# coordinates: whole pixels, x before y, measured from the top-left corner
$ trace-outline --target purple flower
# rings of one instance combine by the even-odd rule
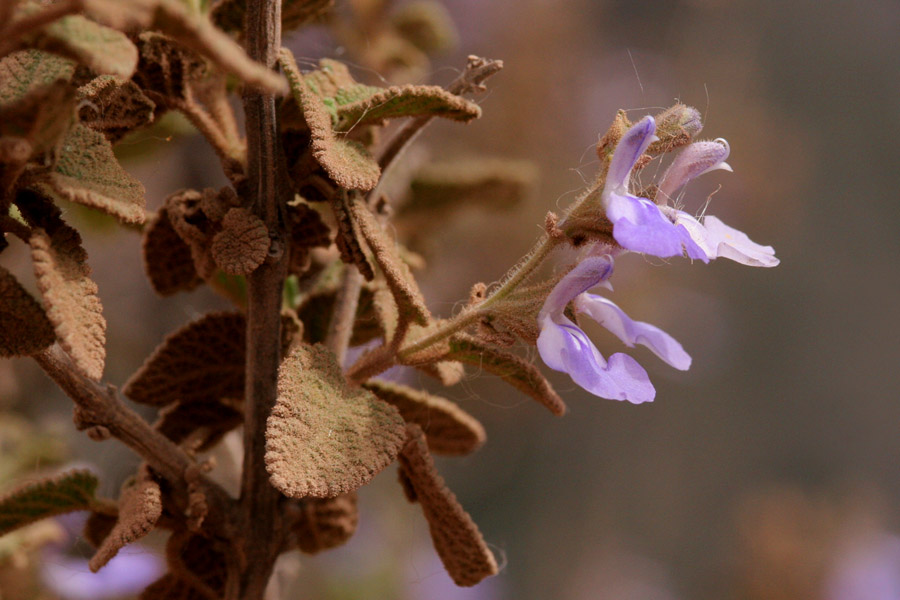
[[[737,262],[752,266],[775,267],[780,261],[774,256],[774,248],[755,243],[744,233],[727,225],[714,216],[704,216],[701,221],[685,212],[669,206],[662,206],[662,211],[675,225],[683,227],[705,255],[704,262],[720,257],[728,258]],[[732,170],[726,161],[730,151],[727,141],[721,138],[714,141],[704,141],[693,143],[678,155],[663,177],[659,187],[658,198],[675,201],[677,191],[695,177],[716,169]]]
[[[608,218],[613,223],[613,236],[620,245],[626,249],[662,257],[681,256],[686,252],[690,257],[707,261],[707,255],[694,241],[685,227],[674,223],[664,215],[658,206],[648,199],[632,195],[628,190],[630,175],[635,164],[655,139],[655,122],[653,117],[646,116],[626,132],[617,145],[611,161],[601,198]]]
[[[560,280],[548,296],[538,316],[538,321],[541,331],[537,341],[537,347],[543,361],[552,369],[568,373],[577,384],[595,395],[608,399],[625,400],[636,404],[654,400],[655,391],[645,370],[630,356],[618,353],[612,355],[606,360],[581,329],[564,314],[567,305],[574,300],[576,311],[585,313],[606,327],[629,347],[639,344],[645,345],[670,365],[683,370],[690,366],[690,358],[684,351],[680,344],[663,331],[649,324],[631,320],[616,304],[586,291],[605,282],[612,273],[613,265],[611,257],[607,255],[586,258]]]

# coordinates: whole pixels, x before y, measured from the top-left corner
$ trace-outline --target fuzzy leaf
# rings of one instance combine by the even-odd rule
[[[28,140],[33,155],[54,148],[74,121],[75,91],[68,83],[74,70],[73,62],[36,50],[14,52],[0,61],[0,135],[20,137]]]
[[[450,491],[437,471],[427,447],[425,436],[417,425],[408,425],[409,439],[399,457],[402,474],[414,495],[414,499],[421,504],[436,550],[449,574],[456,584],[462,586],[472,586],[498,572],[497,562],[486,544],[476,524],[458,502],[454,494]]]
[[[108,75],[102,75],[78,89],[79,104],[78,115],[80,122],[104,134],[110,142],[114,143],[132,131],[153,122],[155,105],[140,89],[133,81],[123,81]]]
[[[90,508],[95,498],[94,495],[99,482],[94,474],[85,470],[74,470],[53,478],[36,481],[25,485],[0,498],[0,535],[39,520],[61,514]]]
[[[196,271],[190,248],[175,231],[168,217],[167,210],[163,207],[145,228],[142,244],[142,250],[145,270],[154,290],[162,296],[168,296],[180,291],[191,291],[204,281]]]
[[[151,531],[162,514],[162,503],[160,485],[150,476],[145,467],[140,472],[136,482],[122,491],[119,501],[118,520],[89,563],[90,571],[96,572],[105,565],[125,546],[143,537]]]
[[[206,451],[220,441],[224,435],[242,423],[244,414],[236,408],[220,401],[196,401],[192,402],[178,402],[161,409],[159,421],[153,426],[175,443],[186,445],[199,452]]]
[[[133,401],[148,405],[163,406],[178,401],[185,403],[217,401],[222,398],[242,398],[244,394],[245,333],[246,321],[244,315],[237,313],[220,312],[210,313],[169,335],[125,385],[123,392]]]
[[[447,357],[482,369],[500,377],[509,384],[530,396],[543,405],[555,415],[561,416],[567,411],[563,401],[536,367],[515,354],[483,343],[468,335],[458,334],[450,340],[450,351]]]
[[[399,209],[402,215],[415,212],[425,212],[430,216],[435,210],[458,209],[462,204],[509,210],[522,202],[536,183],[537,172],[532,162],[513,160],[480,158],[431,163],[417,173],[411,183],[411,198]]]
[[[298,275],[304,274],[309,265],[310,251],[316,247],[329,247],[332,241],[330,228],[324,222],[318,212],[311,208],[307,204],[302,203],[294,205],[287,205],[288,221],[290,225],[290,250],[289,271]]]
[[[126,4],[118,0],[83,0],[88,14],[92,19],[120,30],[157,30],[175,39],[180,43],[204,56],[223,71],[235,76],[246,84],[273,93],[286,93],[287,87],[283,78],[263,65],[250,59],[241,46],[227,34],[217,29],[206,16],[189,10],[185,4],[178,0],[132,0]]]
[[[356,266],[367,281],[372,281],[375,276],[375,271],[365,250],[364,236],[360,230],[359,220],[355,218],[351,210],[351,203],[344,192],[334,195],[331,203],[337,225],[337,232],[335,243],[343,262]]]
[[[22,287],[11,273],[0,267],[0,356],[4,357],[34,354],[51,345],[55,339],[53,327],[39,303]]]
[[[378,397],[396,407],[407,423],[414,423],[422,428],[426,436],[429,450],[437,454],[456,455],[466,455],[476,450],[486,441],[486,434],[482,425],[473,417],[449,400],[396,383],[374,379],[362,385],[371,391]]]
[[[37,89],[45,87],[60,79],[69,81],[74,71],[75,65],[72,61],[37,50],[21,50],[0,59],[0,105],[5,105],[13,103],[25,97]]]
[[[387,88],[365,99],[338,107],[337,112],[338,119],[335,131],[347,131],[356,125],[376,123],[386,119],[420,116],[440,117],[465,122],[477,118],[482,114],[479,106],[438,86],[406,85]]]
[[[24,41],[27,45],[73,59],[83,64],[96,73],[113,75],[125,79],[130,78],[137,65],[138,56],[137,49],[125,34],[91,21],[80,15],[70,15],[58,19]]]
[[[29,142],[32,156],[56,149],[60,140],[74,123],[76,99],[75,90],[64,80],[58,80],[45,87],[33,89],[27,96],[12,104],[0,107],[0,135],[22,138]]]
[[[183,579],[169,572],[161,578],[154,582],[143,591],[139,597],[139,600],[208,600],[208,596],[195,590],[192,586]]]
[[[464,366],[459,362],[455,361],[439,361],[431,364],[415,365],[416,368],[441,382],[445,386],[453,386],[460,382],[465,374]]]
[[[332,119],[321,98],[314,93],[300,72],[292,55],[287,49],[282,49],[279,61],[287,77],[294,100],[302,111],[304,119],[310,131],[313,156],[333,180],[343,189],[356,189],[367,191],[375,187],[379,179],[381,171],[377,163],[363,146],[357,142],[337,137],[332,128]]]
[[[355,533],[359,518],[357,492],[351,492],[331,498],[306,498],[299,504],[301,515],[292,528],[300,550],[308,554],[313,554],[342,545]]]
[[[60,344],[86,376],[97,381],[102,376],[105,360],[105,338],[106,322],[103,316],[96,283],[90,279],[90,268],[86,262],[86,255],[81,246],[81,239],[78,232],[60,221],[49,233],[40,227],[34,229],[29,240],[37,283],[47,309],[47,315],[54,328]]]
[[[145,218],[144,208],[145,202],[143,185],[126,172],[117,162],[109,142],[102,134],[84,125],[75,125],[63,141],[59,158],[52,172],[35,178],[30,186],[57,199],[63,199],[99,209],[118,218],[125,223],[142,223]]]
[[[296,345],[279,369],[278,398],[267,424],[265,461],[272,485],[290,497],[332,497],[355,490],[368,482],[395,459],[405,440],[404,422],[395,408],[377,398],[370,391],[349,387],[333,353],[322,346]]]
[[[342,194],[339,201],[349,203],[347,210],[355,221],[356,225],[372,251],[375,259],[383,274],[397,304],[400,320],[410,320],[424,326],[430,321],[430,315],[423,297],[407,265],[400,258],[394,241],[387,236],[359,195],[352,194],[348,197]]]
[[[226,273],[230,275],[247,275],[254,271],[265,259],[268,254],[270,243],[269,233],[264,222],[258,217],[245,208],[232,208],[225,215],[221,222],[222,230],[216,234],[212,241],[211,252],[216,264]]]

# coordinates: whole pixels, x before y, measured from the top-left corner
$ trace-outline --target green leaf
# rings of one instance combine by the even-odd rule
[[[536,400],[557,416],[562,416],[566,411],[566,405],[536,367],[515,354],[484,343],[471,336],[459,334],[450,339],[450,352],[444,357],[478,367],[500,377],[508,383]]]
[[[56,199],[63,199],[95,208],[114,216],[124,223],[142,223],[145,219],[145,190],[142,184],[124,170],[114,156],[111,145],[104,135],[86,126],[80,124],[73,127],[62,143],[58,160],[53,171],[34,178],[30,186]]]
[[[57,20],[23,41],[27,45],[73,59],[85,65],[98,74],[114,75],[123,79],[130,78],[134,72],[138,61],[138,50],[125,34],[110,28],[93,22],[80,15],[70,15]]]
[[[332,126],[332,118],[322,100],[302,75],[290,51],[282,48],[279,59],[288,81],[294,99],[310,131],[313,156],[331,178],[342,188],[366,191],[373,189],[379,180],[381,172],[377,162],[362,145],[357,142],[340,138],[334,132]]]
[[[40,480],[26,485],[0,498],[0,536],[38,520],[66,513],[90,508],[95,500],[95,492],[99,482],[95,475],[86,470],[75,470],[50,479]]]
[[[27,96],[35,90],[48,86],[60,79],[69,80],[73,74],[75,66],[75,62],[38,50],[23,50],[11,54],[0,60],[0,107],[13,103]]]
[[[279,369],[277,401],[267,422],[265,461],[272,485],[289,497],[332,497],[358,489],[395,460],[406,439],[405,424],[397,409],[374,396],[370,391],[352,387],[347,382],[334,354],[321,345],[296,344]]]
[[[477,118],[482,114],[479,106],[438,86],[406,85],[387,88],[364,99],[337,107],[338,120],[335,127],[335,131],[346,131],[358,125],[375,123],[388,119],[418,116],[441,117],[464,122]]]

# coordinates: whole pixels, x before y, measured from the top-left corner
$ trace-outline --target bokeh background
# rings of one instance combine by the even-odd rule
[[[900,133],[900,6],[895,1],[725,0],[621,1],[587,0],[445,0],[460,36],[455,50],[434,59],[427,81],[447,84],[470,53],[504,59],[506,67],[481,98],[484,118],[466,126],[437,122],[420,139],[420,160],[503,155],[536,163],[541,179],[533,195],[512,212],[463,210],[437,228],[421,280],[434,313],[449,315],[476,281],[494,282],[532,245],[547,210],[560,210],[592,179],[597,162],[593,147],[620,107],[635,120],[681,100],[704,114],[704,137],[729,139],[734,173],[714,172],[689,185],[686,207],[697,212],[711,194],[709,212],[775,248],[783,263],[775,269],[754,269],[723,260],[708,265],[625,256],[617,262],[612,298],[635,318],[659,325],[681,341],[695,361],[688,373],[673,371],[642,349],[633,353],[649,371],[658,391],[655,403],[637,406],[593,398],[563,376],[551,378],[570,406],[569,415],[558,419],[488,374],[471,373],[460,386],[442,391],[486,423],[489,443],[471,458],[438,461],[438,466],[505,565],[499,576],[471,590],[454,589],[431,548],[425,521],[403,498],[391,469],[362,491],[362,523],[358,534],[346,547],[312,559],[289,557],[279,571],[285,598],[365,599],[602,599],[619,600],[768,599],[885,600],[900,597],[900,331],[900,178],[895,164]],[[223,301],[203,291],[168,299],[156,299],[142,275],[138,237],[78,212],[72,218],[93,231],[85,236],[109,325],[108,381],[122,384],[166,333]],[[103,492],[112,495],[137,459],[115,442],[98,445],[71,431],[69,403],[27,361],[0,362],[0,403],[67,439],[73,460],[92,463],[108,476]],[[126,165],[148,187],[148,204],[154,209],[172,189],[222,185],[216,161],[199,138],[157,139],[162,150]],[[287,40],[303,58],[352,57],[320,27]],[[589,331],[603,353],[621,350],[615,339],[598,328]],[[20,274],[29,270],[21,247],[3,253]],[[354,62],[360,79],[378,75]]]

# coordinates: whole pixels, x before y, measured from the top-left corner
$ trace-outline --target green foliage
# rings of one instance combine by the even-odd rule
[[[99,482],[95,475],[85,470],[75,470],[51,479],[40,480],[26,485],[0,498],[0,535],[4,534],[38,520],[69,512],[90,509],[95,501],[95,492]]]
[[[104,211],[126,223],[141,223],[145,220],[144,205],[144,186],[123,169],[114,156],[110,142],[100,133],[84,125],[75,125],[62,142],[58,160],[52,172],[35,176],[31,183],[33,187],[54,198],[71,201]]]

